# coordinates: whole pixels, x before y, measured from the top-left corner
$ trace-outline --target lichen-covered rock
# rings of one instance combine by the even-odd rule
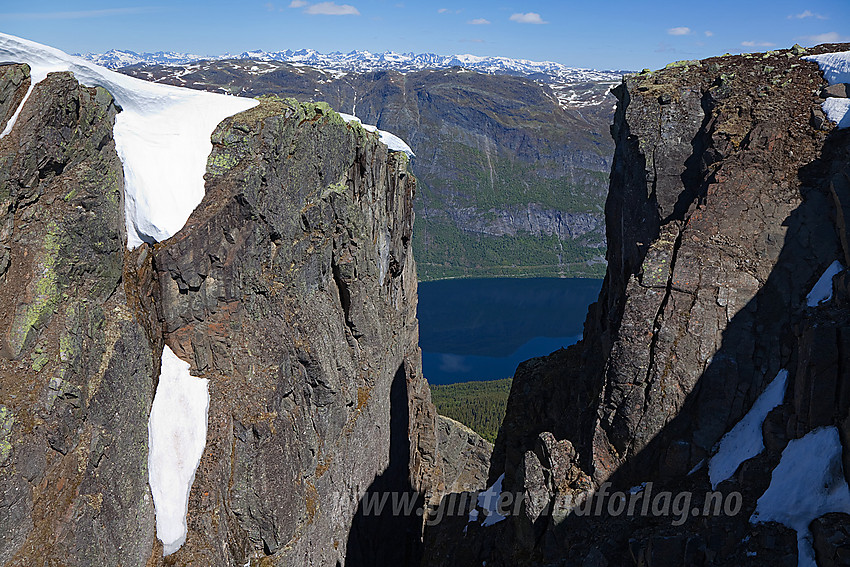
[[[111,133],[118,109],[106,90],[81,87],[69,73],[54,73],[36,86],[9,136],[0,139],[0,565],[59,565],[84,566],[182,564],[229,565],[375,564],[413,562],[419,551],[423,517],[412,512],[402,519],[368,513],[368,495],[402,491],[423,507],[425,493],[440,487],[435,410],[421,370],[416,311],[417,279],[411,249],[414,184],[404,153],[390,153],[375,135],[345,123],[329,107],[272,99],[219,125],[208,164],[207,195],[182,231],[166,242],[126,251],[122,168]],[[211,385],[207,444],[189,499],[187,544],[166,559],[155,537],[154,508],[148,486],[148,418],[165,342]],[[27,86],[27,68],[13,65],[0,68],[0,115],[9,114]]]
[[[0,141],[0,405],[0,565],[143,565],[149,558],[154,539],[153,508],[147,483],[147,418],[158,368],[157,343],[136,317],[124,287],[134,278],[124,274],[125,238],[122,167],[111,135],[117,108],[106,90],[81,87],[69,73],[57,73],[36,85],[12,132]],[[10,65],[0,80],[0,91],[8,92],[9,83],[25,90],[25,69]]]

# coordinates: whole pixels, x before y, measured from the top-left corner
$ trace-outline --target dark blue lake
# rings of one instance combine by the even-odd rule
[[[519,363],[533,357],[545,355],[580,341],[588,306],[596,300],[603,280],[585,279],[541,278],[523,279],[493,278],[489,279],[462,279],[420,283],[418,315],[420,324],[420,343],[423,353],[423,373],[431,384],[445,384],[473,380],[490,380],[512,377]]]

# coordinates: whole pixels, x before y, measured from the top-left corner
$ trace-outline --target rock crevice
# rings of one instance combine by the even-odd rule
[[[627,77],[615,92],[619,101],[612,132],[616,145],[606,212],[609,268],[598,302],[589,309],[583,340],[573,347],[524,363],[517,371],[490,469],[490,483],[504,474],[503,488],[528,504],[509,520],[462,539],[448,526],[436,528],[429,541],[455,542],[475,552],[442,550],[441,555],[462,557],[458,564],[517,565],[719,565],[796,563],[796,533],[780,524],[751,524],[749,520],[789,440],[801,438],[817,427],[835,427],[841,432],[848,463],[846,381],[839,360],[847,317],[845,272],[834,277],[834,298],[826,305],[806,307],[806,296],[829,264],[847,257],[843,213],[846,166],[850,149],[847,131],[814,119],[824,81],[818,66],[801,58],[798,49],[685,62]],[[643,483],[652,482],[655,490],[688,491],[697,502],[711,491],[705,464],[718,442],[747,412],[780,369],[790,371],[786,400],[767,416],[763,429],[765,451],[743,463],[719,488],[722,494],[742,493],[742,510],[735,516],[684,517],[680,525],[653,515],[618,515],[603,506],[599,515],[544,513],[546,506],[581,488],[581,482],[555,487],[547,479],[547,470],[579,468],[593,488],[639,495]],[[818,519],[818,553],[833,558],[844,541],[842,517]],[[564,442],[575,450],[558,453],[540,448]],[[847,45],[820,46],[809,53],[847,50]]]

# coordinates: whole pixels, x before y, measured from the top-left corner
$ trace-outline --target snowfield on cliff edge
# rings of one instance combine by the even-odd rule
[[[123,110],[116,117],[114,136],[117,152],[122,161],[125,179],[125,210],[128,233],[127,246],[132,249],[144,241],[163,240],[180,230],[205,193],[204,180],[207,158],[212,148],[210,137],[214,129],[224,118],[257,105],[258,101],[155,84],[118,74],[45,46],[0,33],[0,60],[27,63],[31,69],[31,83],[28,91],[0,137],[11,131],[35,85],[52,72],[71,71],[81,84],[106,88]],[[156,512],[157,537],[163,542],[164,556],[173,553],[185,542],[188,495],[206,443],[207,412],[209,401],[207,381],[189,375],[189,364],[181,360],[166,346],[162,354],[162,370],[149,418],[149,447],[148,478]]]
[[[804,57],[805,60],[816,62],[823,73],[825,79],[831,85],[846,83],[850,83],[850,51],[844,51]],[[821,107],[829,120],[836,123],[839,129],[850,127],[850,99],[844,98],[828,97]]]
[[[53,48],[5,34],[0,33],[0,61],[29,64],[31,71],[30,87],[0,136],[4,137],[11,132],[35,86],[53,72],[71,72],[79,83],[92,87],[101,87],[110,92],[122,110],[116,117],[113,132],[117,152],[123,164],[127,245],[130,250],[144,243],[165,240],[179,231],[205,195],[205,176],[208,157],[212,150],[211,134],[223,119],[260,104],[256,100],[153,83],[114,72]],[[157,536],[163,544],[163,555],[171,555],[184,544],[187,532],[186,517],[189,493],[206,444],[209,397],[207,380],[192,376],[189,365],[165,346],[161,358],[161,372],[149,418],[148,480],[155,505]],[[391,151],[413,152],[400,138],[371,126],[363,125],[368,131],[375,132]],[[345,120],[361,122],[356,117],[344,115]]]
[[[154,83],[120,74],[54,48],[0,32],[0,61],[27,63],[31,69],[31,82],[29,90],[0,137],[7,135],[11,131],[35,85],[52,72],[70,71],[82,85],[103,87],[110,92],[123,111],[117,115],[113,132],[117,152],[123,164],[125,183],[125,210],[128,235],[127,245],[131,250],[145,242],[162,241],[172,236],[182,228],[205,194],[204,177],[208,156],[212,150],[211,135],[220,122],[228,117],[256,106],[257,100]],[[394,135],[364,124],[367,130],[378,133],[380,139],[392,151],[403,151],[412,157],[411,147]],[[354,117],[345,115],[346,121],[360,121]]]
[[[123,110],[116,117],[114,131],[117,152],[123,164],[125,180],[125,209],[128,235],[127,246],[132,249],[144,242],[162,241],[181,229],[191,213],[204,197],[204,178],[207,159],[212,149],[211,134],[217,125],[227,117],[257,105],[259,101],[151,83],[122,75],[50,47],[5,34],[0,34],[0,60],[28,64],[31,69],[31,87],[2,135],[10,132],[34,86],[52,72],[70,71],[82,85],[102,87],[109,91]]]

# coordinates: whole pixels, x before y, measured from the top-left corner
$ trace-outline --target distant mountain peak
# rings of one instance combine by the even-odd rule
[[[404,73],[430,68],[447,68],[459,66],[487,74],[508,75],[529,77],[549,83],[618,82],[626,71],[585,69],[573,67],[550,61],[541,62],[503,57],[479,56],[469,54],[439,55],[431,53],[401,53],[390,51],[375,53],[365,50],[353,50],[347,53],[335,52],[324,54],[312,49],[287,50],[271,52],[260,50],[246,51],[238,55],[229,54],[209,56],[172,52],[137,53],[132,51],[115,49],[100,54],[90,53],[81,56],[97,64],[113,69],[141,64],[170,65],[182,65],[202,60],[249,59],[303,64],[325,69],[352,72],[365,72],[381,70],[394,70]]]

